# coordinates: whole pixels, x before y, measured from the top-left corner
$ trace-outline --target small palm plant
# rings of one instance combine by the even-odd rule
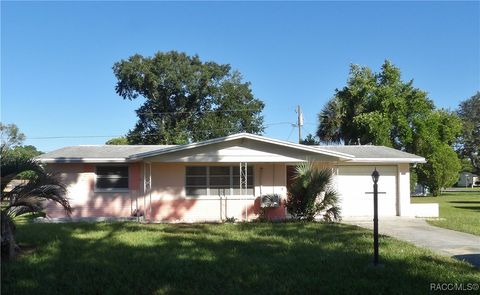
[[[289,213],[296,219],[312,221],[319,215],[323,215],[323,220],[330,222],[335,221],[340,219],[340,208],[338,205],[338,193],[331,187],[332,173],[330,169],[320,169],[316,167],[311,162],[307,162],[296,165],[293,184],[288,189],[289,195],[286,206]]]
[[[32,159],[20,158],[13,158],[6,153],[2,152],[1,167],[1,250],[2,258],[10,259],[14,257],[19,248],[15,241],[15,218],[28,214],[34,214],[45,215],[43,212],[45,201],[52,201],[58,203],[66,210],[67,214],[71,214],[71,208],[68,199],[65,198],[65,187],[60,183],[56,177],[49,173],[36,161]],[[10,189],[6,186],[14,179],[19,179],[19,174],[28,175],[28,179],[22,184],[16,186]]]

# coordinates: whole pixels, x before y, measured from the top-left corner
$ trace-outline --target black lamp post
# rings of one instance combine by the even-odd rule
[[[379,178],[380,174],[379,173],[375,168],[371,176],[372,176],[374,192],[373,191],[374,199],[374,216],[373,220],[374,224],[374,266],[378,266],[379,255],[378,234],[378,183],[377,185]]]

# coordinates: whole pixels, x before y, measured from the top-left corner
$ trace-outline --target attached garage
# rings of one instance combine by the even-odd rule
[[[397,190],[398,180],[397,182],[398,169],[398,165],[380,166],[362,166],[337,166],[337,179],[336,183],[337,189],[340,195],[342,207],[342,216],[373,216],[373,184],[371,175],[375,168],[379,171],[380,175],[378,186],[379,192],[383,192],[379,196],[379,215],[384,216],[393,216],[400,215],[397,204],[398,199],[397,195],[398,189]]]

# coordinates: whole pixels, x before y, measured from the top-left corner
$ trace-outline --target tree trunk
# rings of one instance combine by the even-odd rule
[[[2,259],[4,258],[10,260],[14,258],[16,253],[17,246],[14,237],[14,231],[13,224],[9,218],[3,214],[2,213],[1,219],[2,223],[1,228],[1,251]]]

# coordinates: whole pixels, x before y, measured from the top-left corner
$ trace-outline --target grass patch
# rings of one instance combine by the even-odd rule
[[[35,251],[19,256],[18,260],[2,264],[2,291],[6,294],[108,294],[129,293],[152,294],[176,293],[195,294],[268,294],[276,293],[382,294],[426,294],[432,282],[472,283],[480,281],[480,273],[469,265],[385,236],[380,237],[382,269],[370,268],[372,256],[372,232],[360,228],[341,224],[300,223],[258,224],[215,224],[173,225],[159,224],[147,225],[132,223],[70,223],[66,224],[22,224],[18,226],[18,240]]]
[[[476,235],[480,235],[480,193],[470,192],[444,192],[440,197],[412,197],[411,199],[412,203],[439,203],[439,220],[427,220],[427,222],[435,226],[459,231],[469,233]]]

